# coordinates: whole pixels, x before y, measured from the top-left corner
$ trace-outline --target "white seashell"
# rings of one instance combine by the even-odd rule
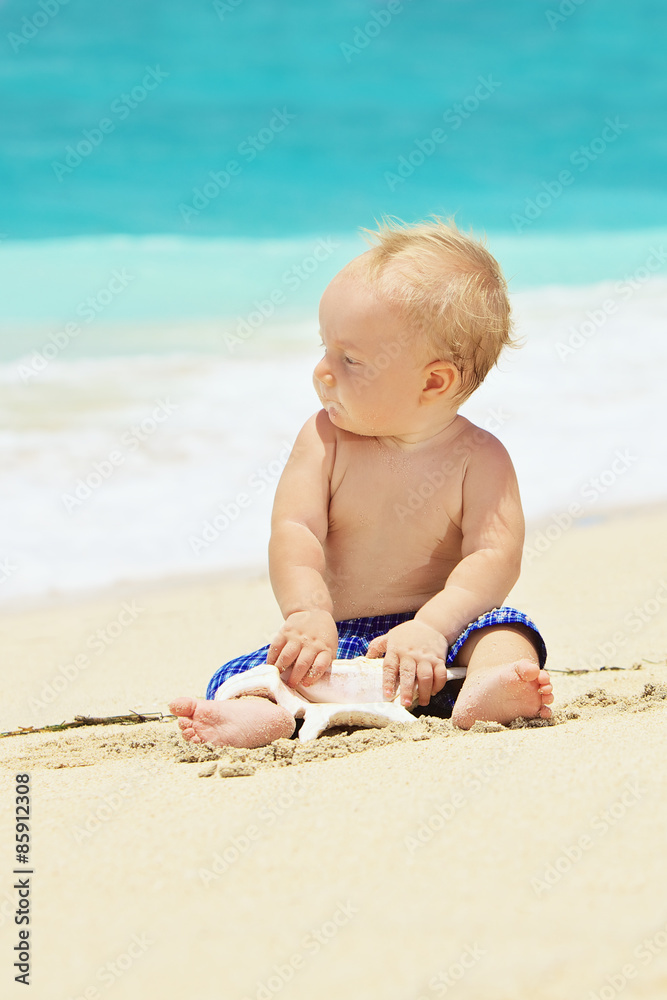
[[[294,689],[310,702],[321,703],[355,704],[360,703],[384,703],[382,677],[383,659],[361,656],[356,658],[336,660],[332,662],[331,669],[314,683],[307,686],[300,684]],[[447,671],[448,680],[465,676],[466,672],[465,668],[454,668]],[[286,683],[291,675],[291,667],[282,673],[281,677]],[[417,699],[415,686],[413,706]],[[398,701],[399,693],[394,700]]]
[[[298,738],[304,742],[315,738],[327,729],[339,725],[382,727],[394,722],[412,723],[418,720],[398,702],[399,695],[391,702],[384,701],[382,695],[382,658],[357,657],[353,659],[333,661],[331,669],[316,682],[308,687],[300,685],[293,689],[284,684],[283,678],[289,679],[290,671],[286,670],[281,674],[274,665],[264,664],[234,676],[225,681],[216,692],[215,700],[225,700],[252,694],[269,696],[296,718],[304,719]],[[465,668],[452,668],[447,671],[447,680],[465,677]]]
[[[298,736],[301,741],[309,741],[321,735],[326,729],[339,726],[383,727],[395,722],[410,724],[419,721],[406,708],[393,702],[382,702],[348,705],[331,703],[309,704]]]

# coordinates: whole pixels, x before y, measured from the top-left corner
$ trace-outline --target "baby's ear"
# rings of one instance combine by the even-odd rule
[[[454,395],[460,383],[460,375],[457,368],[452,362],[444,361],[437,361],[428,366],[424,388],[430,395],[440,396],[445,395],[449,396]]]

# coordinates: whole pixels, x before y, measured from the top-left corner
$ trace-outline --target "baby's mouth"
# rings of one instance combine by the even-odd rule
[[[336,406],[340,405],[336,400],[326,396],[321,392],[318,393],[321,402],[323,406],[336,405]]]
[[[341,413],[342,408],[338,402],[330,399],[324,399],[322,402],[323,407],[326,411],[330,419],[338,417]]]

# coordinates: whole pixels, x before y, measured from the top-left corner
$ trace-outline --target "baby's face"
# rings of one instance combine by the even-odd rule
[[[419,415],[419,403],[424,365],[417,361],[405,323],[391,304],[380,300],[361,277],[354,277],[346,268],[336,276],[325,291],[320,304],[320,332],[325,354],[314,370],[314,385],[323,407],[336,426],[359,435],[388,436],[412,433]]]

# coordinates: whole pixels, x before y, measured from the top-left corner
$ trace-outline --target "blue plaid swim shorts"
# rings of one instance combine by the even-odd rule
[[[372,639],[381,636],[397,625],[414,618],[416,611],[357,618],[337,622],[339,640],[337,659],[349,659],[365,655]],[[547,654],[545,644],[535,624],[523,613],[511,607],[503,606],[481,616],[466,627],[449,649],[446,662],[450,667],[465,642],[476,629],[500,625],[524,625],[533,632],[532,639],[536,647],[541,668],[545,665]],[[209,682],[205,697],[212,701],[218,688],[228,678],[265,663],[269,647],[268,643],[257,651],[232,659],[219,668]],[[416,708],[413,712],[449,718],[463,681],[449,681],[443,690],[433,697],[428,706]]]

